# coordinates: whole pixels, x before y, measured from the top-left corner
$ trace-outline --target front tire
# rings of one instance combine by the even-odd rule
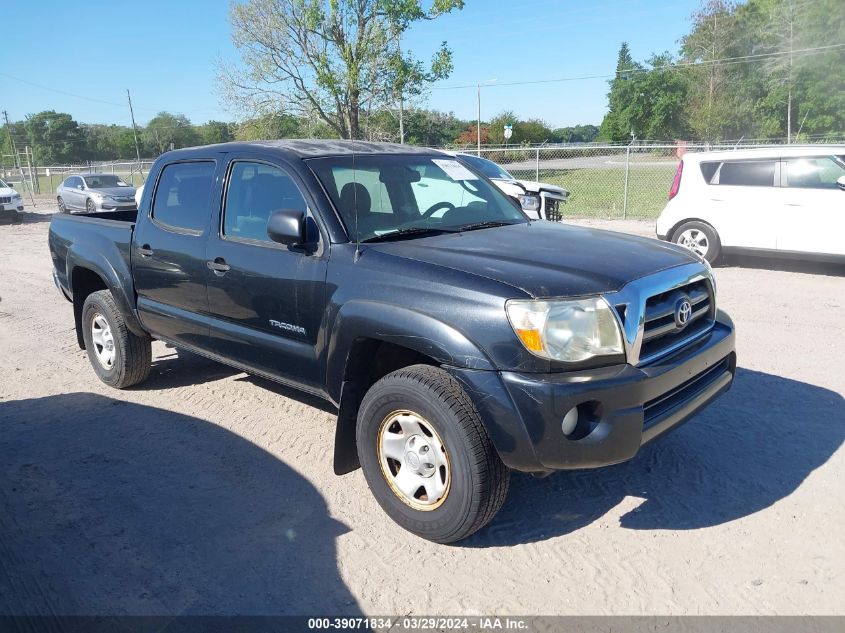
[[[712,226],[703,222],[691,221],[683,224],[675,231],[672,237],[672,242],[685,247],[701,256],[709,262],[714,263],[718,258],[721,252],[721,244],[718,234]]]
[[[103,290],[92,293],[86,298],[82,312],[82,324],[84,341],[89,360],[95,372],[102,382],[117,389],[123,389],[145,381],[149,374],[151,365],[151,342],[149,338],[136,336],[128,328],[109,290]]]
[[[439,543],[452,543],[467,537],[486,525],[503,505],[509,487],[509,470],[501,461],[470,398],[455,379],[442,369],[425,365],[415,365],[394,372],[377,381],[366,394],[359,409],[356,436],[359,459],[370,489],[383,510],[400,526],[425,539]]]
[[[87,213],[91,214],[96,212],[96,206],[93,200],[89,198],[86,202],[86,209]]]

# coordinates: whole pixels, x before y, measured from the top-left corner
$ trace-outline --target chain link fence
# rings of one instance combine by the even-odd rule
[[[0,170],[0,178],[16,187],[25,199],[31,194],[52,195],[65,178],[71,175],[87,173],[115,174],[131,185],[136,186],[143,184],[155,159],[137,161],[122,161],[95,163],[84,165],[59,165],[30,167],[25,165],[19,167],[5,167]]]
[[[664,208],[678,163],[684,152],[739,148],[736,144],[719,146],[678,142],[674,144],[584,145],[547,145],[528,147],[496,147],[482,146],[480,156],[498,164],[518,179],[558,185],[570,191],[569,202],[562,207],[562,218],[631,219],[655,219]],[[21,182],[21,194],[28,194],[30,185],[34,193],[51,194],[67,175],[92,172],[117,174],[134,186],[142,185],[154,160],[101,162],[96,164],[40,167],[29,170],[6,169],[2,179],[16,183]],[[460,147],[451,150],[477,155],[476,147]],[[771,143],[760,144],[743,143],[740,148],[779,146]]]
[[[644,146],[585,145],[581,146],[547,146],[527,148],[482,148],[481,156],[500,165],[517,179],[535,181],[561,186],[570,192],[569,202],[561,209],[563,218],[640,219],[656,218],[665,206],[679,160],[685,151],[704,150],[704,146],[654,145]]]

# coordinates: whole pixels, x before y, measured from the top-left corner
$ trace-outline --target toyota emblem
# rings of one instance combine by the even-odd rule
[[[682,328],[686,326],[690,319],[692,314],[692,306],[689,299],[687,297],[683,297],[677,302],[675,310],[675,323],[678,328]]]

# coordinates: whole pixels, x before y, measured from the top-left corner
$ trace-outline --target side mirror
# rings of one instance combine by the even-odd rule
[[[845,176],[841,176],[836,180],[839,189],[845,191]]]
[[[289,246],[305,243],[305,215],[302,211],[290,209],[284,209],[272,213],[268,219],[267,228],[267,234],[272,241]]]

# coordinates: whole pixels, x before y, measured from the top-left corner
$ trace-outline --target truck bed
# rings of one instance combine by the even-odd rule
[[[49,244],[57,282],[66,296],[70,297],[72,288],[68,276],[77,261],[102,257],[109,258],[116,270],[121,269],[127,273],[123,281],[131,286],[131,278],[128,274],[130,267],[130,250],[137,211],[114,211],[110,212],[69,214],[56,214],[52,217],[49,233]]]

